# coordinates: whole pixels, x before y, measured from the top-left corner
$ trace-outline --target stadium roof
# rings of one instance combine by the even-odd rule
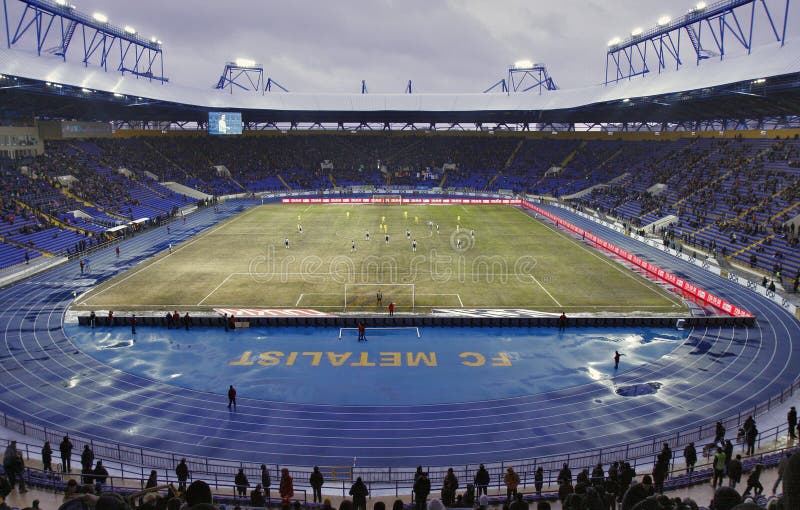
[[[120,74],[14,49],[0,49],[0,73],[19,79],[14,84],[0,83],[3,95],[13,99],[14,114],[22,115],[43,115],[86,120],[141,120],[204,121],[208,110],[242,111],[244,122],[519,122],[664,122],[721,118],[756,118],[764,116],[795,115],[800,111],[800,38],[792,38],[782,47],[771,45],[754,48],[752,54],[704,61],[698,66],[684,66],[681,70],[650,75],[611,85],[533,93],[372,94],[234,93],[211,88],[199,89]]]

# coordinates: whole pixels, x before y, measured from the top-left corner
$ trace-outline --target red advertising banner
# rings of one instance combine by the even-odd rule
[[[503,205],[520,205],[524,202],[519,199],[464,198],[401,198],[339,198],[317,197],[299,197],[295,198],[281,198],[282,203],[297,204],[368,204],[372,203],[383,204],[421,204],[490,205],[502,204]]]
[[[667,282],[702,301],[729,315],[737,317],[755,317],[751,313],[744,309],[730,303],[652,264],[597,236],[533,204],[523,201],[522,206],[526,209],[532,210],[554,222],[558,226],[576,233],[584,237],[598,246],[620,257],[645,270],[663,281]]]

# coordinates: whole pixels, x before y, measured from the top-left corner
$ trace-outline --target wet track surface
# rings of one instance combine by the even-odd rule
[[[183,454],[298,465],[349,465],[356,456],[361,466],[407,466],[487,462],[585,450],[619,444],[646,437],[663,435],[709,423],[760,403],[789,385],[795,379],[800,356],[790,339],[800,337],[800,324],[778,305],[731,282],[558,208],[556,214],[667,269],[758,315],[755,328],[694,329],[677,348],[647,364],[611,378],[526,395],[442,403],[376,405],[326,404],[240,398],[236,413],[228,412],[220,392],[200,391],[123,372],[82,352],[63,330],[63,316],[74,296],[166,248],[168,243],[190,238],[219,220],[237,213],[246,204],[227,202],[219,215],[206,209],[190,216],[185,224],[174,224],[170,238],[162,226],[121,243],[122,256],[117,260],[112,249],[91,257],[91,274],[81,276],[75,261],[0,291],[3,338],[0,396],[9,414],[53,429],[77,432],[84,436]],[[308,384],[325,384],[309,374]],[[440,384],[459,385],[459,380],[443,380]]]

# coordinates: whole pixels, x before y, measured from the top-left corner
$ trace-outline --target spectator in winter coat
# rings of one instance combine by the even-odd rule
[[[356,481],[351,487],[349,493],[353,498],[353,502],[354,510],[366,510],[366,499],[369,493],[369,492],[361,477],[357,477]]]
[[[507,500],[511,502],[512,497],[516,496],[517,492],[517,488],[520,482],[520,478],[513,468],[509,466],[504,477],[504,482],[507,488]]]
[[[479,496],[482,494],[487,494],[487,488],[490,483],[490,477],[489,473],[485,468],[483,464],[480,464],[479,468],[475,475],[474,480],[475,487],[477,488],[477,495]]]
[[[281,471],[280,489],[279,490],[282,501],[288,503],[294,495],[293,490],[293,480],[289,473],[288,468],[283,468]]]
[[[729,479],[729,487],[735,489],[737,483],[741,482],[742,470],[741,455],[736,454],[736,457],[729,462],[727,475]]]

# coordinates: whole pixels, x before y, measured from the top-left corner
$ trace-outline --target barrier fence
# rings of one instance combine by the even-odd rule
[[[108,463],[107,468],[121,473],[120,480],[145,480],[152,468],[158,471],[160,481],[177,482],[173,469],[184,456],[193,478],[205,480],[217,488],[233,487],[233,479],[240,468],[244,469],[253,486],[260,481],[260,465],[214,458],[185,456],[175,453],[155,451],[120,443],[101,441],[86,437],[70,436],[75,451],[80,452],[87,443],[98,458]],[[677,453],[690,442],[695,442],[699,450],[704,446],[702,441],[714,437],[715,424],[706,424],[665,436],[660,436],[615,446],[587,451],[485,464],[498,489],[502,487],[502,476],[507,466],[513,466],[520,476],[524,485],[532,485],[534,468],[542,466],[545,472],[545,484],[551,485],[564,462],[578,469],[602,463],[605,467],[615,461],[628,461],[634,468],[651,466],[665,442]],[[401,468],[359,467],[355,465],[350,467],[327,468],[324,472],[331,483],[341,483],[342,495],[349,487],[349,482],[359,475],[373,488],[406,494],[413,485],[414,468]],[[36,425],[2,412],[3,426],[7,429],[41,441],[49,440],[55,452],[65,433]],[[799,377],[785,391],[752,408],[721,421],[729,432],[738,429],[748,415],[759,416],[784,404],[800,386]],[[427,466],[434,487],[441,483],[449,467],[453,467],[463,486],[474,478],[478,465],[459,466]],[[440,199],[440,202],[419,202],[424,203],[505,203],[521,205],[547,217],[550,213],[528,202],[515,199],[496,199],[502,201],[466,202],[462,199]],[[717,298],[705,300],[732,315],[726,319],[752,319],[750,312],[732,306],[728,307]],[[758,443],[776,441],[786,430],[786,424],[759,433]],[[310,467],[294,466],[290,470],[297,486],[301,487],[312,471]],[[272,487],[278,487],[281,466],[267,463],[272,480]],[[19,444],[28,458],[35,458],[41,446]],[[633,256],[623,250],[603,247],[635,263]],[[462,317],[453,319],[447,326],[471,325]],[[566,227],[581,235],[582,230],[552,215]],[[662,278],[654,265],[648,271]],[[336,318],[323,318],[335,326]],[[592,242],[598,243],[604,240],[594,236]],[[672,467],[674,471],[675,461],[680,455],[674,455]],[[302,492],[305,500],[305,492],[298,487],[297,492]],[[704,298],[715,297],[705,293]]]
[[[545,485],[553,485],[563,464],[567,463],[573,469],[573,477],[581,468],[591,469],[600,462],[606,469],[614,461],[629,462],[636,470],[652,466],[665,442],[674,451],[670,472],[675,472],[677,461],[682,458],[683,448],[691,442],[695,443],[700,459],[712,442],[716,431],[716,423],[710,423],[671,434],[588,451],[513,460],[496,463],[484,463],[493,481],[491,488],[503,489],[502,477],[507,467],[513,467],[520,476],[523,485],[533,485],[534,470],[541,465],[545,474]],[[139,481],[146,480],[151,470],[157,470],[159,482],[176,483],[175,468],[181,459],[185,457],[192,479],[202,479],[218,489],[234,488],[233,481],[239,469],[243,469],[253,487],[261,481],[260,464],[204,457],[185,456],[178,453],[162,452],[119,443],[102,441],[77,435],[69,435],[73,447],[73,459],[79,460],[79,456],[85,445],[89,445],[98,460],[102,460],[108,470],[120,474],[117,481],[132,480]],[[372,489],[386,493],[408,494],[413,486],[415,467],[399,468],[354,465],[350,466],[320,466],[326,479],[328,492],[334,484],[344,497],[351,481],[360,476]],[[726,437],[734,439],[738,429],[750,415],[757,417],[776,409],[785,410],[785,405],[800,387],[799,377],[787,389],[750,409],[744,410],[721,421],[727,432]],[[66,433],[30,423],[2,412],[2,424],[5,429],[42,441],[49,441],[54,452],[53,465],[60,461],[58,445]],[[433,487],[439,487],[451,466],[462,483],[462,487],[473,480],[479,465],[445,466],[426,465],[422,458],[419,463],[428,471]],[[285,466],[264,462],[270,474],[273,489],[277,490],[282,467],[288,468],[295,481],[296,493],[305,490],[312,466]],[[776,443],[788,430],[784,424],[759,432],[756,445]],[[29,458],[40,458],[41,445],[18,443],[18,448]],[[778,446],[760,455],[783,449]],[[697,470],[708,464],[700,461]]]

